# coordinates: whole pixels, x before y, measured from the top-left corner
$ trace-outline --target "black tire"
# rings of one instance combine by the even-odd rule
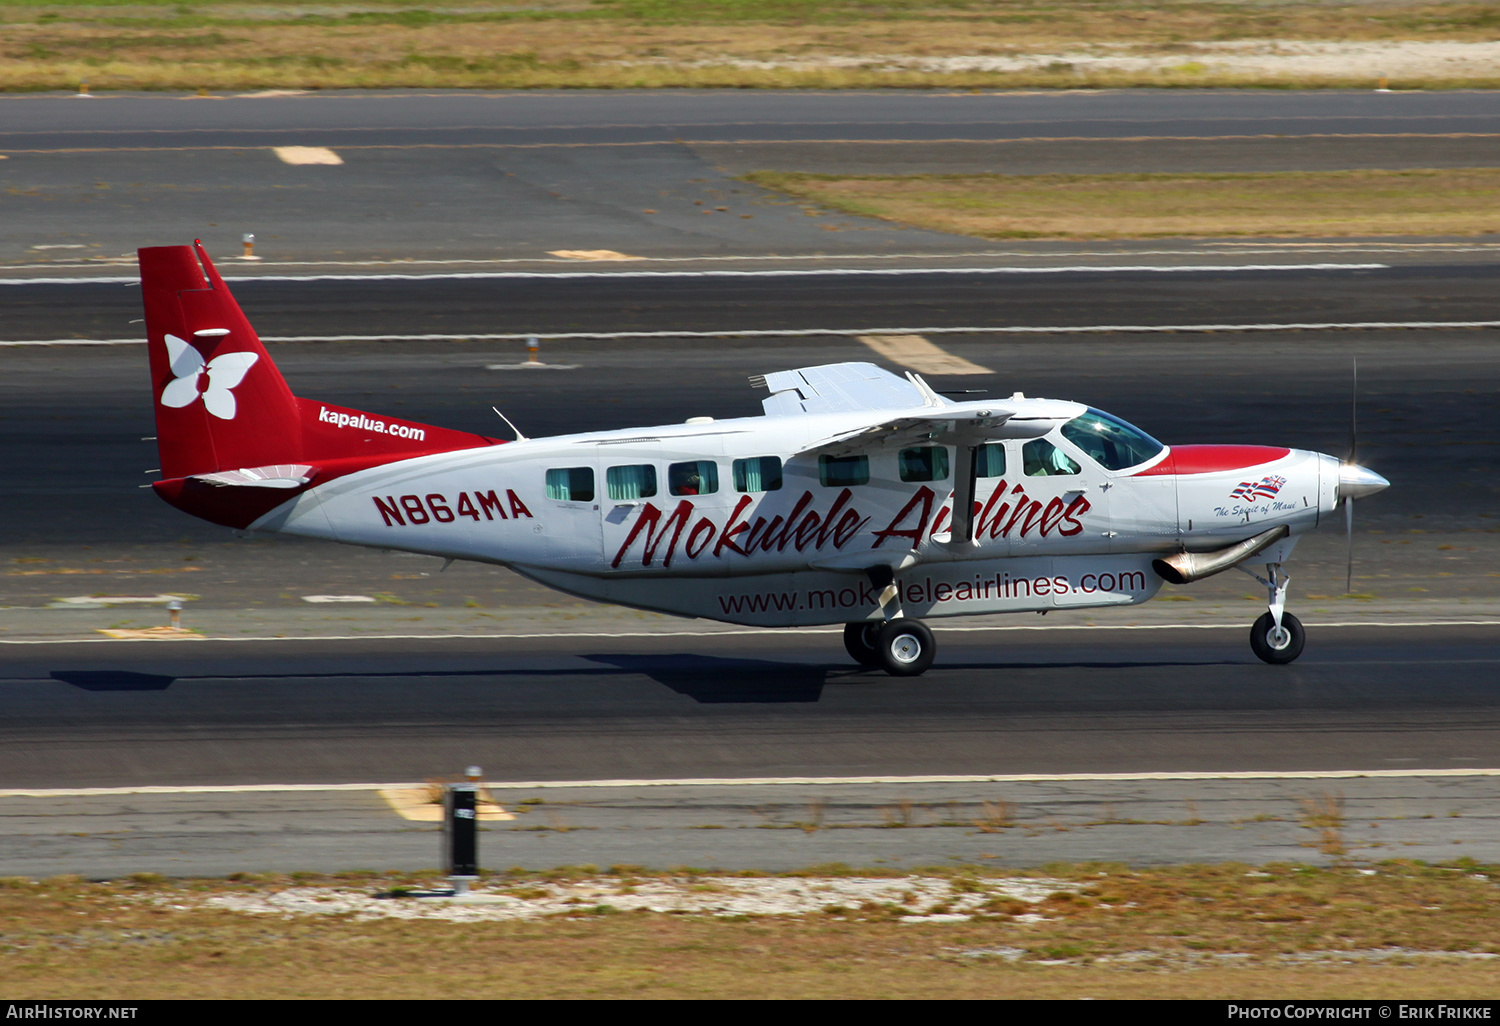
[[[1257,619],[1251,630],[1250,641],[1252,649],[1257,657],[1269,664],[1280,665],[1290,663],[1299,657],[1303,650],[1305,642],[1304,627],[1294,615],[1284,612],[1282,616],[1283,633],[1279,636],[1275,633],[1275,623],[1271,613],[1267,612]]]
[[[844,645],[849,656],[862,666],[869,667],[881,666],[881,662],[876,642],[883,623],[876,620],[846,624],[843,635]]]
[[[881,626],[876,644],[881,667],[892,676],[918,676],[931,666],[935,656],[935,640],[930,630],[920,621],[902,618],[889,621]]]

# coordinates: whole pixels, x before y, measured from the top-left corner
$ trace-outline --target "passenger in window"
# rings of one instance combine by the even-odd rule
[[[1081,472],[1079,465],[1060,449],[1051,443],[1044,440],[1036,440],[1023,446],[1023,467],[1025,476],[1058,476],[1075,475]]]
[[[668,468],[668,484],[670,493],[675,496],[697,496],[714,494],[719,490],[718,469],[715,461],[702,460],[671,464]]]

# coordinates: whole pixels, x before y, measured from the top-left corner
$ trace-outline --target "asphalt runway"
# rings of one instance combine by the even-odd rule
[[[1123,772],[1444,769],[1486,768],[1500,745],[1500,638],[1492,628],[1324,629],[1292,667],[1271,668],[1254,659],[1242,631],[1114,631],[1014,634],[939,632],[940,662],[919,680],[899,680],[849,666],[834,632],[641,639],[599,637],[198,643],[191,646],[61,645],[7,652],[0,690],[0,778],[11,788],[421,780],[476,763],[494,780]]]
[[[0,99],[0,149],[112,145],[181,146],[189,136],[204,145],[276,145],[281,133],[323,133],[318,145],[335,145],[329,137],[395,144],[434,139],[452,142],[667,142],[686,137],[706,140],[1027,138],[1041,135],[1122,138],[1137,136],[1299,135],[1370,132],[1388,135],[1403,131],[1498,132],[1500,120],[1490,93],[1475,91],[1386,93],[1335,91],[1138,90],[1035,92],[664,90],[478,92],[414,91],[384,93],[329,91],[293,96],[202,98],[109,93],[85,102],[66,96],[13,94]]]
[[[913,327],[989,323],[1178,323],[1199,321],[1476,319],[1495,316],[1493,266],[1366,271],[859,277],[833,274],[802,278],[597,278],[576,280],[243,282],[233,288],[264,335],[558,330]],[[994,377],[934,379],[935,385],[1078,399],[1115,412],[1167,441],[1284,444],[1338,454],[1347,450],[1352,363],[1360,360],[1362,457],[1396,484],[1360,510],[1364,529],[1460,530],[1488,539],[1497,499],[1493,433],[1500,368],[1487,330],[1044,337],[935,335],[947,350],[995,371]],[[577,370],[521,373],[487,371],[489,364],[521,359],[521,343],[397,342],[272,344],[273,354],[297,394],[470,431],[496,432],[495,404],[533,436],[759,413],[760,396],[746,382],[750,375],[800,365],[878,358],[851,337],[546,340],[543,358]],[[142,348],[124,347],[0,347],[0,525],[14,545],[221,539],[227,532],[183,517],[140,488],[155,462]],[[138,289],[118,285],[0,286],[0,326],[13,337],[126,337],[139,332]],[[676,387],[663,387],[662,367],[671,367]]]
[[[731,91],[318,94],[250,97],[103,96],[92,101],[57,95],[0,96],[0,246],[0,270],[127,259],[136,247],[202,237],[218,254],[237,253],[243,233],[256,235],[258,255],[274,262],[550,260],[554,251],[606,249],[648,259],[930,258],[997,248],[991,242],[907,228],[872,219],[831,215],[736,179],[748,169],[879,172],[1206,171],[1495,166],[1500,119],[1487,93],[1309,93],[1144,91],[1019,94],[911,92],[851,93]],[[331,147],[340,165],[288,165],[272,147]],[[1047,254],[1056,243],[1006,244],[1006,249]]]
[[[391,280],[370,276],[308,281],[234,280],[230,286],[262,337],[508,334],[550,335],[577,332],[705,332],[886,329],[939,327],[1493,321],[1497,318],[1500,272],[1495,264],[1371,266],[1367,258],[1352,268],[1235,270],[1254,258],[1221,256],[1215,270],[1170,269],[1162,271],[1068,271],[1057,273],[952,272],[846,273],[834,269],[796,274],[629,272],[583,271],[566,274]],[[0,286],[0,338],[21,340],[141,338],[139,292],[132,284],[82,282]]]

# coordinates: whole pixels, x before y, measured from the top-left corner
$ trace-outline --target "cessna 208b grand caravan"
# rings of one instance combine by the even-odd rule
[[[509,441],[339,407],[293,395],[200,244],[139,251],[163,479],[152,485],[163,500],[217,524],[497,564],[567,593],[648,610],[760,626],[845,624],[845,648],[857,662],[903,676],[921,674],[934,660],[934,638],[920,618],[1140,604],[1154,596],[1164,582],[1188,583],[1232,567],[1263,566],[1269,606],[1251,630],[1253,652],[1268,663],[1290,663],[1304,648],[1303,627],[1284,607],[1289,579],[1281,568],[1301,533],[1389,482],[1368,470],[1313,451],[1246,445],[1166,446],[1115,416],[1073,402],[1023,397],[952,402],[911,373],[902,378],[865,362],[777,371],[751,380],[769,390],[762,416]]]

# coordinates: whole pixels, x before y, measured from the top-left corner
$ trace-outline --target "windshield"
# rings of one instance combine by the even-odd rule
[[[1164,449],[1164,445],[1125,421],[1096,409],[1092,409],[1066,424],[1061,429],[1062,435],[1107,470],[1120,470],[1140,464],[1154,457]]]

